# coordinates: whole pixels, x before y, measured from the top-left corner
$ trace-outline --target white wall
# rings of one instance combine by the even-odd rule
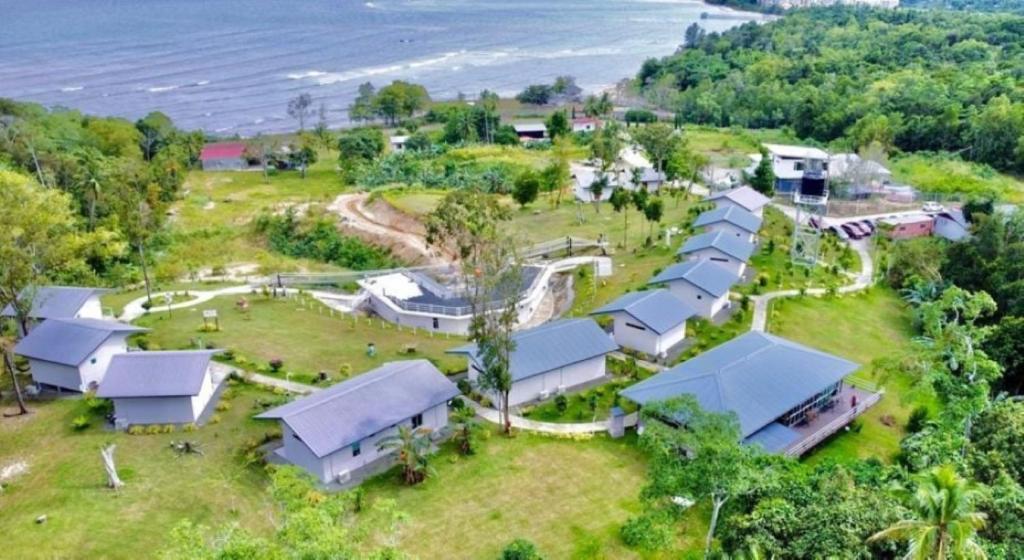
[[[708,248],[693,252],[686,255],[687,260],[694,261],[710,261],[738,276],[742,276],[746,269],[746,263],[722,252],[714,248]]]
[[[732,236],[745,241],[754,242],[756,235],[751,233],[728,222],[722,221],[706,226],[705,229],[708,232],[723,232],[727,235]]]
[[[668,282],[668,287],[671,293],[689,305],[701,316],[707,318],[711,317],[727,306],[729,302],[727,293],[718,298],[716,298],[710,294],[685,281],[679,280]]]
[[[606,371],[606,360],[604,355],[556,369],[515,382],[509,396],[509,405],[513,406],[538,399],[542,391],[548,391],[552,396],[556,394],[559,387],[564,386],[567,390],[584,383],[604,376]],[[469,360],[469,379],[475,383],[479,374],[478,370],[474,368],[472,360]],[[486,393],[496,407],[499,401],[497,393]]]
[[[968,231],[955,221],[941,216],[936,216],[933,228],[933,233],[946,239],[954,241],[958,241],[968,236]]]
[[[685,321],[667,332],[661,335],[651,330],[625,312],[613,313],[613,330],[615,342],[623,347],[639,351],[656,357],[685,338]]]
[[[390,427],[359,442],[361,452],[357,457],[352,457],[352,446],[347,446],[322,458],[317,458],[306,445],[295,437],[293,431],[282,421],[282,429],[285,457],[291,462],[307,470],[323,482],[331,482],[340,471],[347,470],[352,471],[368,464],[389,453],[388,451],[378,451],[379,441],[398,433],[398,426]],[[423,427],[436,431],[448,425],[448,414],[447,403],[443,403],[423,412]],[[411,425],[411,419],[406,419],[398,425]]]
[[[100,299],[98,295],[92,295],[75,316],[75,318],[86,318],[103,319],[103,314],[102,307]]]
[[[460,316],[434,315],[426,313],[407,311],[391,304],[386,298],[370,293],[369,301],[372,309],[385,321],[395,324],[440,332],[463,335],[468,333],[470,316]],[[437,328],[432,327],[435,317],[439,323]]]
[[[191,404],[193,418],[198,419],[206,408],[215,390],[211,376],[211,372],[208,366],[199,393],[191,398]]]
[[[154,424],[187,424],[195,421],[196,417],[193,412],[192,397],[184,396],[174,397],[132,398],[113,398],[116,419],[119,425]]]

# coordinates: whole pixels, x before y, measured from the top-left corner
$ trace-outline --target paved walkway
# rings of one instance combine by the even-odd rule
[[[196,306],[209,301],[218,296],[234,294],[248,294],[253,289],[248,285],[226,287],[215,290],[186,290],[194,299],[169,305],[154,306],[149,309],[149,313],[156,313]],[[143,296],[128,303],[117,318],[124,322],[130,322],[146,314],[147,310],[143,308],[143,304],[147,301],[147,297]],[[160,301],[165,294],[172,294],[176,292],[158,292],[152,294],[154,301]]]
[[[841,293],[849,293],[863,290],[871,287],[874,274],[874,265],[868,247],[869,239],[849,241],[849,245],[857,252],[860,257],[862,265],[861,271],[855,278],[853,283],[839,287],[837,291]],[[754,305],[753,318],[750,330],[764,332],[767,325],[769,303],[773,300],[782,297],[792,297],[800,295],[800,290],[791,289],[772,292],[754,296],[750,298]],[[806,289],[806,295],[817,296],[825,295],[828,291],[822,288]]]
[[[514,428],[544,433],[569,435],[578,434],[589,434],[608,431],[608,421],[602,421],[583,423],[561,423],[539,422],[515,415],[511,415],[511,423]],[[501,424],[500,416],[497,410],[483,406],[467,398],[461,399],[474,409],[477,415],[487,421],[496,424]]]
[[[216,374],[227,376],[231,371],[236,371],[244,375],[254,383],[274,388],[280,388],[286,391],[302,395],[320,391],[321,388],[282,379],[248,371],[242,370],[234,366],[217,362],[211,362],[211,370]]]

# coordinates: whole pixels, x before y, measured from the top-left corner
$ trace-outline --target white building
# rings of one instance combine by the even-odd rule
[[[729,236],[751,243],[755,242],[757,234],[762,224],[763,219],[740,207],[732,205],[726,205],[703,213],[692,224],[696,227],[704,227],[706,232],[716,233],[721,232]]]
[[[576,118],[572,120],[572,132],[577,133],[591,133],[596,131],[601,126],[601,122],[599,119],[590,117],[582,117],[580,118]]]
[[[15,346],[15,353],[28,359],[34,382],[42,386],[79,392],[84,392],[96,389],[103,380],[110,362],[115,355],[127,352],[127,339],[130,335],[148,330],[131,325],[98,319],[49,319],[36,327]]]
[[[754,245],[748,240],[739,238],[725,231],[710,231],[689,238],[678,252],[679,255],[688,260],[695,261],[709,261],[724,268],[738,277],[742,276],[746,270],[747,264],[754,250]]]
[[[941,212],[935,216],[933,228],[933,235],[941,237],[951,241],[959,241],[964,239],[970,235],[970,225],[962,211],[957,209]]]
[[[793,194],[801,183],[805,171],[816,169],[829,171],[829,154],[823,150],[813,147],[771,144],[763,144],[770,158],[775,179],[775,189],[777,194]],[[751,154],[752,165],[746,170],[749,174],[753,173],[762,158],[761,154]]]
[[[23,290],[18,299],[27,298],[31,299],[31,307],[28,316],[30,320],[29,328],[47,319],[76,319],[81,318],[102,319],[104,315],[101,303],[100,296],[111,291],[106,289],[81,287],[55,286],[42,286]],[[17,317],[14,308],[9,304],[0,312],[0,316],[12,318]]]
[[[613,319],[613,338],[618,345],[656,357],[663,357],[672,348],[684,340],[686,336],[686,320],[697,314],[695,310],[664,288],[628,293],[591,313],[593,315],[610,315]]]
[[[258,415],[257,419],[276,419],[281,422],[284,445],[275,452],[285,460],[305,469],[322,482],[347,483],[357,471],[382,461],[392,461],[392,452],[380,447],[381,443],[398,433],[398,426],[406,426],[419,431],[438,433],[448,425],[448,402],[460,394],[455,385],[427,360],[412,360],[387,363],[376,369]]]
[[[729,289],[739,280],[739,276],[713,262],[706,260],[695,260],[676,264],[667,268],[650,280],[648,284],[665,284],[671,293],[695,310],[698,315],[707,318],[711,318],[729,306]]]
[[[619,347],[592,319],[564,319],[516,333],[513,337],[516,346],[511,355],[510,367],[513,384],[509,397],[509,405],[513,406],[563,393],[579,385],[602,378],[606,373],[606,355]],[[452,353],[468,355],[468,378],[475,384],[483,368],[474,343],[448,351]],[[499,395],[491,393],[487,395],[497,406]]]
[[[105,376],[99,387],[96,396],[113,400],[115,412],[115,425],[123,429],[133,425],[160,424],[183,424],[196,423],[212,403],[215,387],[210,367],[211,357],[217,351],[205,350],[184,351],[157,351],[133,352],[115,355],[111,360]]]
[[[392,152],[401,152],[405,151],[406,146],[409,136],[405,135],[397,135],[389,137],[389,145]]]
[[[715,193],[708,196],[706,200],[714,203],[716,207],[720,209],[734,206],[751,213],[758,217],[763,218],[763,208],[772,201],[749,186],[742,186],[736,188]]]

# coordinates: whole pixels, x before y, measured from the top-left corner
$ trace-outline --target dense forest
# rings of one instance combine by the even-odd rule
[[[767,24],[746,24],[728,31],[704,35],[670,57],[646,60],[636,77],[649,101],[676,111],[687,122],[758,128],[789,127],[800,137],[839,143],[855,149],[877,142],[889,150],[959,152],[962,157],[1008,171],[1024,171],[1024,101],[1019,84],[1024,63],[1024,18],[1005,14],[967,14],[941,11],[883,10],[838,7],[795,11]]]
[[[1018,13],[1024,12],[1024,4],[1018,0],[901,0],[900,5],[904,7],[913,8],[944,9],[966,11],[1011,12]]]

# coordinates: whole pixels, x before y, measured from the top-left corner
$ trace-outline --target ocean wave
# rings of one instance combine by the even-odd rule
[[[303,72],[287,74],[286,78],[293,80],[299,80],[318,77],[323,76],[328,74],[328,72],[316,70]]]
[[[64,87],[60,88],[60,91],[65,93],[74,92],[80,91],[84,89],[84,86],[66,86],[68,87]]]
[[[202,80],[195,82],[194,86],[200,86],[207,85],[211,82],[208,80]]]
[[[146,91],[152,93],[158,93],[162,92],[171,91],[179,88],[181,86],[175,85],[170,85],[168,86],[156,86],[147,88]]]

